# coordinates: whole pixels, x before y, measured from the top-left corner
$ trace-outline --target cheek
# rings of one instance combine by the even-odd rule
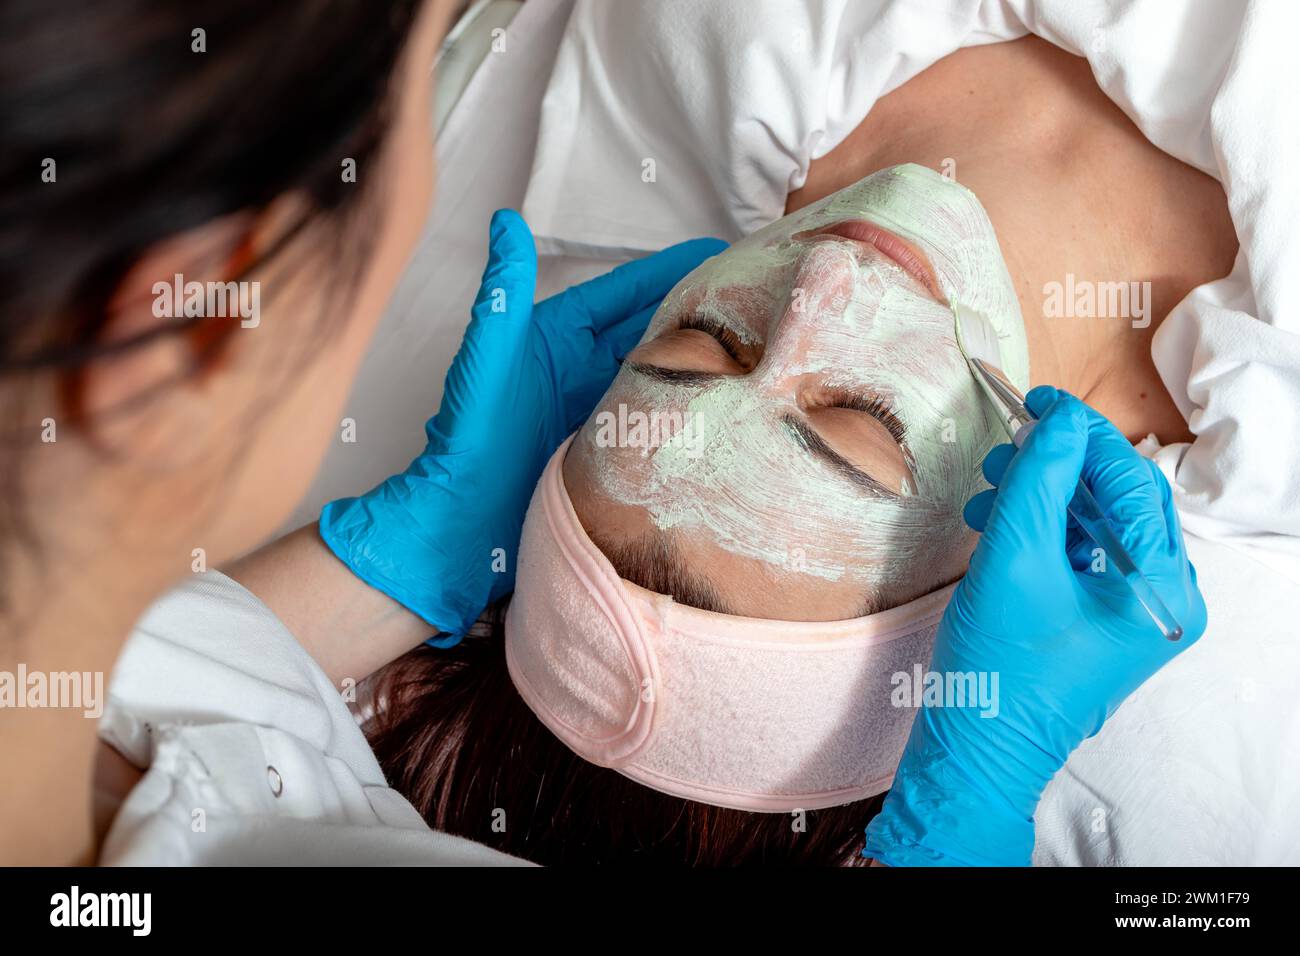
[[[350,380],[351,360],[340,366],[338,349],[324,352],[296,369],[292,387],[267,394],[265,383],[253,387],[257,424],[250,430],[236,429],[227,451],[233,462],[224,480],[223,497],[230,508],[209,525],[220,538],[209,546],[209,560],[235,557],[277,532],[306,493],[329,445],[340,437],[339,426]]]
[[[389,162],[391,180],[363,200],[381,206],[376,210],[382,217],[383,227],[374,248],[367,285],[369,311],[376,313],[382,312],[422,232],[434,192],[434,162],[431,148],[418,131],[405,130]]]
[[[579,448],[588,480],[607,497],[617,500],[639,498],[653,477],[653,456],[663,445],[682,439],[689,422],[689,397],[664,384],[646,381],[624,370],[618,376],[580,431],[575,447]]]

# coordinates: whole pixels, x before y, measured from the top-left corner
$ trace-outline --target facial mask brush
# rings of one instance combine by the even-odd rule
[[[997,332],[987,317],[963,305],[954,304],[957,342],[980,388],[992,404],[1006,432],[1017,447],[1021,446],[1037,419],[1024,403],[1024,398],[1007,379],[1001,370],[1002,363]],[[1158,596],[1111,528],[1095,498],[1081,478],[1067,509],[1079,526],[1105,553],[1112,567],[1118,572],[1165,637],[1171,641],[1178,641],[1184,631]]]

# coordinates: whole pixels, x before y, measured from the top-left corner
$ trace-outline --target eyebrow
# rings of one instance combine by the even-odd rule
[[[874,496],[897,500],[901,500],[902,496],[838,453],[808,424],[790,414],[783,418],[783,423],[792,430],[797,438],[813,456],[819,458],[838,472]]]
[[[699,609],[735,616],[735,612],[706,578],[693,573],[671,539],[661,530],[620,542],[597,531],[589,534],[591,540],[610,562],[619,576],[650,591],[671,596],[676,602]]]

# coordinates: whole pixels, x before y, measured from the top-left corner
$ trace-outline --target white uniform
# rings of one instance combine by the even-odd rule
[[[320,668],[262,602],[224,574],[209,571],[159,601],[139,623],[116,670],[99,734],[135,764],[149,769],[117,814],[100,856],[102,864],[204,865],[419,865],[502,865],[522,862],[478,844],[431,830],[407,800],[387,786],[378,764],[347,705]]]

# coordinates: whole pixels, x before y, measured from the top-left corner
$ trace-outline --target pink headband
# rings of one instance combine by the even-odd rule
[[[951,594],[952,585],[900,607],[858,619],[824,623],[788,622],[729,616],[688,607],[622,579],[583,530],[564,487],[561,465],[572,438],[556,451],[534,493],[523,528],[516,589],[506,620],[506,661],[515,686],[532,711],[566,745],[588,762],[611,768],[652,789],[693,801],[750,811],[783,812],[847,804],[888,790],[910,728],[915,709],[891,704],[898,673],[911,682],[915,665],[927,666],[936,627]]]

